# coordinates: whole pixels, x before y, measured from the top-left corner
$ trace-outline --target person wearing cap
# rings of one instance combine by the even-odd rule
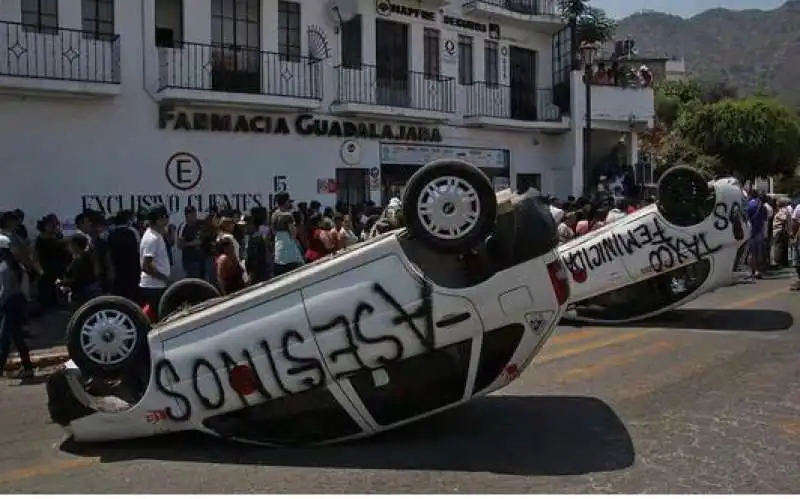
[[[34,376],[34,367],[31,360],[29,348],[25,340],[24,328],[27,306],[27,301],[20,284],[19,274],[21,270],[11,252],[12,240],[6,235],[0,233],[0,372],[4,372],[12,343],[17,350],[22,364],[22,370],[18,373],[18,377],[28,378]]]
[[[293,270],[303,265],[304,260],[296,239],[298,230],[292,210],[293,201],[288,192],[279,192],[274,197],[277,207],[271,218],[271,228],[274,239],[274,275],[278,276]]]
[[[156,206],[149,211],[147,219],[148,227],[142,237],[140,245],[140,259],[141,271],[139,285],[141,296],[144,303],[152,311],[157,311],[161,297],[171,281],[171,268],[167,245],[164,238],[169,220],[169,213],[164,206]]]

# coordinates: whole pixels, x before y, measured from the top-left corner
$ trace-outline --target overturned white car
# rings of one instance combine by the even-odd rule
[[[675,308],[732,281],[736,265],[749,235],[749,228],[743,217],[744,197],[740,187],[729,178],[710,182],[697,171],[689,167],[679,166],[666,171],[658,184],[658,203],[646,207],[608,225],[560,246],[558,252],[571,278],[570,308],[566,317],[590,323],[613,324],[645,319]]]
[[[562,316],[569,293],[569,281],[555,251],[556,233],[551,216],[532,194],[519,196],[506,191],[496,196],[486,175],[467,163],[449,160],[433,162],[416,172],[407,186],[403,207],[407,228],[398,229],[272,280],[223,298],[203,281],[187,280],[174,284],[164,295],[160,312],[169,316],[152,326],[137,305],[117,297],[96,297],[75,313],[68,328],[68,346],[72,360],[48,381],[48,406],[52,418],[78,441],[102,441],[194,430],[248,442],[276,445],[320,444],[374,434],[466,402],[508,384],[533,360]]]

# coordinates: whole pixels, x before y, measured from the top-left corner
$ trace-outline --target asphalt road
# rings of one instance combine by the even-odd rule
[[[562,327],[523,376],[503,391],[418,424],[369,440],[327,448],[279,450],[236,445],[194,434],[144,441],[89,447],[64,446],[61,430],[48,422],[43,385],[0,380],[0,492],[99,493],[460,492],[573,493],[600,492],[645,493],[787,493],[800,491],[800,327],[792,320],[800,295],[787,292],[789,281],[783,278],[721,289],[656,322],[615,329]]]

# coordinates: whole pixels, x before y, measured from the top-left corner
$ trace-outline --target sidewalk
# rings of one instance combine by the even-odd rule
[[[27,327],[31,335],[27,340],[31,350],[31,357],[36,368],[41,368],[59,364],[65,362],[69,357],[66,350],[66,327],[71,315],[68,311],[55,311],[31,320]],[[6,370],[15,370],[22,367],[18,356],[15,351],[9,358],[5,367]]]

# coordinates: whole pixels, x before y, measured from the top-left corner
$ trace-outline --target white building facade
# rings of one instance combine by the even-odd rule
[[[204,211],[211,205],[228,206],[244,211],[270,203],[272,194],[287,189],[296,201],[317,200],[327,206],[371,200],[381,204],[399,194],[414,169],[437,157],[462,157],[484,169],[498,188],[538,186],[544,193],[565,196],[581,191],[586,96],[580,71],[570,71],[566,30],[551,0],[305,0],[3,0],[0,4],[0,208],[22,208],[31,219],[50,212],[69,218],[88,207],[109,213],[164,203],[176,215],[189,203]],[[653,121],[652,90],[592,86],[592,156],[606,153],[625,136],[635,165],[636,134]]]

